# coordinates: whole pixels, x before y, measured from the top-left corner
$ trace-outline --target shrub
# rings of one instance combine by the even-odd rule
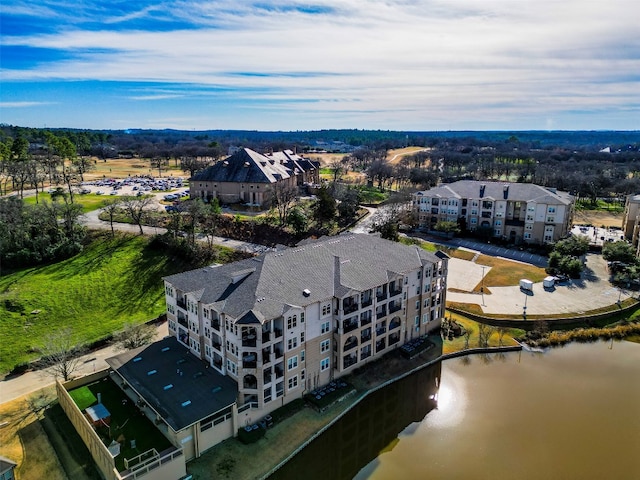
[[[265,435],[265,430],[258,425],[254,425],[238,429],[238,439],[244,444],[248,444],[255,443]]]

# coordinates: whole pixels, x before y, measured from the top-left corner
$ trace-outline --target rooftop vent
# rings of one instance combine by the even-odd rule
[[[249,167],[250,165],[250,163],[248,162],[244,162],[244,167]]]
[[[149,376],[153,375],[157,373],[157,370],[153,369],[155,370],[151,370],[147,372],[148,377]]]
[[[480,187],[480,197],[483,197],[485,192],[486,186],[485,184],[481,184]]]
[[[170,350],[170,346],[169,348],[168,346],[163,348],[162,347],[161,352],[165,352]]]
[[[224,162],[223,160],[223,166],[225,167],[229,165],[229,162],[225,160]]]
[[[198,378],[204,375],[203,372],[199,371],[200,372],[196,372],[193,376],[194,379]]]
[[[222,389],[222,387],[221,386],[217,386],[212,389],[212,393],[217,393],[221,391]]]
[[[165,391],[170,389],[173,388],[173,384],[167,384],[169,385],[165,385],[163,388],[164,391],[165,389]]]
[[[303,294],[305,297],[309,297],[311,293],[309,289],[305,289],[303,290]]]
[[[184,407],[185,407],[191,404],[191,402],[192,401],[188,400],[184,402],[182,402],[181,406]]]
[[[142,360],[142,357],[135,357],[133,360],[133,362],[138,362]]]

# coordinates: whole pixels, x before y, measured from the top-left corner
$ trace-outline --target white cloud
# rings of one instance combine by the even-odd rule
[[[6,102],[2,101],[4,102],[0,102],[0,108],[23,108],[36,107],[56,104],[56,102],[52,102],[30,101],[20,101]]]
[[[320,0],[309,6],[308,2],[282,1],[263,2],[270,8],[260,8],[241,2],[226,0],[217,2],[183,1],[161,6],[165,17],[195,24],[197,28],[174,31],[154,31],[106,29],[94,32],[67,27],[49,35],[4,36],[3,44],[65,50],[72,58],[23,69],[4,69],[5,80],[104,80],[179,83],[196,85],[203,95],[211,95],[207,88],[229,88],[227,95],[281,103],[280,108],[297,109],[296,101],[313,101],[326,112],[387,112],[391,116],[442,116],[461,115],[507,117],[523,110],[536,115],[572,108],[614,108],[640,101],[640,38],[637,34],[636,0],[615,0],[611,2],[502,0],[432,0],[414,1],[392,0]],[[105,23],[144,18],[158,9],[152,5],[122,16],[106,16]],[[136,100],[157,100],[177,97],[175,93],[132,96]]]

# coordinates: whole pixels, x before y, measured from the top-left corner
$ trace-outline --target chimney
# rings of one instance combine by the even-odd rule
[[[98,404],[99,404],[103,403],[101,401],[101,394],[99,391],[97,394],[97,398]]]
[[[503,187],[503,198],[506,200],[508,198],[509,186],[510,185],[506,184]]]
[[[486,184],[481,184],[480,187],[480,193],[479,195],[481,199],[483,197],[485,192]]]

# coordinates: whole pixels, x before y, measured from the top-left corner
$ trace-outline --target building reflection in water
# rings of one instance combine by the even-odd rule
[[[283,480],[305,478],[305,480],[329,480],[352,479],[363,467],[376,458],[384,450],[388,450],[395,445],[398,434],[413,422],[420,422],[437,405],[436,401],[441,373],[441,362],[437,362],[368,396],[330,428],[270,477],[270,480]]]

